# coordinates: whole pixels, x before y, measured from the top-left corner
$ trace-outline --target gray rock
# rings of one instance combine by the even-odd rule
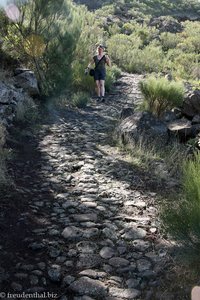
[[[62,204],[62,207],[65,209],[67,209],[71,207],[77,207],[78,205],[79,204],[74,201],[69,200],[65,202]],[[61,193],[60,195],[59,199],[61,197]],[[64,195],[66,194],[64,194],[63,197],[66,197]],[[59,196],[58,194],[57,198]]]
[[[57,249],[53,247],[50,247],[49,251],[49,255],[51,258],[55,258],[59,256],[60,254],[60,249]]]
[[[165,144],[168,139],[168,134],[167,127],[164,122],[163,122],[159,120],[150,113],[148,112],[135,112],[135,113],[121,122],[117,129],[117,133],[119,137],[123,143],[130,143],[130,140],[133,144],[138,143],[141,139],[141,134],[143,137],[143,143],[148,143],[153,141],[155,142],[156,141],[161,145]]]
[[[110,228],[104,228],[102,231],[105,236],[106,237],[114,241],[116,241],[118,238],[118,236],[116,232],[114,232],[116,231]]]
[[[197,90],[192,91],[187,94],[183,102],[182,109],[182,114],[188,117],[192,118],[196,115],[199,115],[200,113],[200,90],[197,89]]]
[[[52,236],[56,236],[60,235],[60,231],[55,229],[53,229],[49,231],[49,235]]]
[[[151,266],[151,262],[145,259],[141,259],[137,261],[137,268],[139,272],[142,272],[150,269],[152,265]]]
[[[127,287],[128,285],[128,288],[137,288],[139,286],[140,280],[139,279],[131,278],[132,279],[128,279],[126,282]]]
[[[34,275],[38,276],[42,276],[43,274],[43,272],[39,270],[33,270],[31,273]]]
[[[104,272],[97,271],[90,269],[82,271],[78,274],[81,276],[84,276],[95,279],[104,278],[108,275]]]
[[[14,291],[21,292],[23,288],[21,284],[14,282],[12,282],[11,287]]]
[[[192,120],[192,124],[200,124],[200,112],[199,115],[195,115]]]
[[[24,273],[16,273],[14,276],[20,280],[26,279],[28,276],[28,274]]]
[[[109,260],[109,264],[114,267],[119,268],[128,266],[130,263],[129,261],[123,258],[119,257],[114,257],[110,259]]]
[[[141,294],[142,293],[138,290],[134,289],[122,289],[114,287],[111,287],[109,290],[109,295],[113,297],[117,297],[120,298],[134,300],[132,299],[137,299]]]
[[[39,280],[37,276],[35,275],[31,275],[29,276],[30,282],[30,284],[36,286],[38,284]]]
[[[73,219],[78,222],[84,222],[91,221],[96,222],[97,220],[97,214],[93,214],[95,213],[91,214],[78,214],[72,215]]]
[[[100,256],[105,259],[108,259],[114,256],[115,254],[115,252],[113,248],[107,247],[103,247],[100,252]]]
[[[35,251],[38,251],[43,249],[44,247],[45,249],[45,245],[43,243],[35,242],[33,244],[32,242],[29,246],[29,248]]]
[[[67,227],[63,230],[62,235],[65,239],[70,240],[75,240],[80,239],[80,238],[83,234],[82,230],[78,227],[72,226],[68,227]]]
[[[77,250],[81,253],[94,253],[96,252],[98,248],[96,244],[96,243],[88,241],[83,241],[76,244],[76,246]]]
[[[135,249],[141,251],[145,251],[149,248],[150,248],[151,245],[150,242],[142,240],[134,240],[133,243],[132,243]]]
[[[132,107],[125,107],[125,109],[124,107],[120,113],[120,119],[124,119],[130,116],[134,113],[134,111]]]
[[[143,239],[146,235],[147,232],[145,232],[147,231],[141,228],[139,228],[135,227],[130,229],[122,235],[122,238],[131,241],[129,240]]]
[[[15,76],[15,81],[17,85],[17,86],[22,88],[31,96],[37,96],[40,94],[39,91],[37,80],[33,72],[29,70],[25,70],[25,71]]]
[[[83,238],[90,239],[96,237],[100,236],[99,235],[99,229],[97,228],[88,228],[90,229],[85,229],[83,233]]]
[[[83,269],[81,268],[87,268],[98,267],[101,263],[102,261],[100,256],[95,254],[87,253],[82,253],[79,255],[79,259],[77,263],[77,268]]]
[[[43,262],[41,262],[37,264],[40,269],[44,271],[46,267],[46,264]]]
[[[21,270],[26,271],[30,271],[34,270],[34,265],[28,264],[30,265],[21,265],[20,268]]]
[[[68,260],[63,264],[68,268],[72,268],[74,266],[74,262],[70,260]]]
[[[97,297],[105,297],[107,294],[107,288],[104,283],[100,282],[102,281],[92,279],[87,277],[81,277],[81,278],[72,283],[69,288],[76,293],[82,295],[87,295]]]
[[[73,282],[75,281],[75,277],[70,275],[68,275],[64,277],[62,281],[62,286],[68,286]]]
[[[53,265],[49,268],[48,273],[49,279],[53,282],[60,282],[61,280],[61,267],[58,265]]]

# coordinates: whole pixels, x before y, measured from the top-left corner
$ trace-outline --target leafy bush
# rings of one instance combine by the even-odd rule
[[[75,93],[72,97],[72,103],[75,107],[82,108],[86,107],[89,100],[89,95],[87,93],[83,92],[79,92]]]
[[[149,78],[140,82],[139,85],[140,89],[143,94],[144,98],[144,108],[151,112],[157,116],[160,117],[165,110],[168,109],[181,105],[181,104],[183,100],[184,91],[182,83],[173,81],[169,82],[166,78],[161,78],[149,77]]]
[[[79,61],[82,66],[88,59],[89,45],[92,45],[97,38],[100,29],[96,31],[92,29],[96,19],[87,11],[86,7],[74,5],[71,0],[45,1],[45,6],[43,0],[31,1],[20,2],[19,7],[23,17],[17,25],[13,23],[9,22],[7,33],[4,37],[3,49],[24,65],[34,70],[40,83],[41,88],[43,93],[47,95],[56,94],[67,87],[72,88],[74,76],[72,69],[75,61]],[[87,30],[91,29],[91,33]]]
[[[160,46],[155,43],[157,42],[153,42],[148,45],[142,50],[138,49],[133,55],[130,60],[130,71],[133,72],[141,73],[148,72],[160,72],[163,68],[163,64],[164,54]]]
[[[195,250],[200,251],[200,183],[200,153],[196,153],[193,159],[188,159],[183,165],[183,195],[175,202],[173,202],[173,206],[169,205],[165,206],[162,213],[162,216],[166,230],[174,237],[179,241],[184,244],[189,248]]]
[[[107,73],[105,83],[105,88],[108,93],[110,91],[112,86],[117,79],[118,78],[119,78],[121,74],[121,70],[115,65],[111,66],[113,67],[107,69]]]
[[[161,44],[163,48],[164,51],[169,51],[167,50],[172,49],[176,48],[176,47],[180,41],[180,37],[179,34],[176,34],[168,32],[163,32],[162,34],[161,32],[160,38]]]

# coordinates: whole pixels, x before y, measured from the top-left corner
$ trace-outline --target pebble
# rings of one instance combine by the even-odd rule
[[[49,268],[48,273],[49,279],[53,282],[60,282],[61,280],[61,267],[58,265],[53,265]]]

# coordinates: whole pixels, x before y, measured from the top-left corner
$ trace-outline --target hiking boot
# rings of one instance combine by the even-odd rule
[[[101,97],[101,102],[105,103],[103,102],[105,102],[105,98],[103,97]]]

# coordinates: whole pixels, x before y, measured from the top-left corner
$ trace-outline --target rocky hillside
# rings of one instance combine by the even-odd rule
[[[150,1],[146,0],[142,1],[131,0],[125,1],[102,0],[98,1],[88,0],[74,0],[74,2],[78,4],[82,4],[87,6],[89,10],[94,10],[102,8],[106,5],[112,5],[115,9],[114,15],[121,15],[126,16],[128,20],[130,16],[134,19],[142,15],[145,18],[150,16],[155,17],[169,15],[174,17],[181,21],[190,20],[192,21],[200,19],[199,12],[200,8],[200,4],[198,0],[190,1],[182,0],[170,1],[169,0],[165,1],[164,0]]]

